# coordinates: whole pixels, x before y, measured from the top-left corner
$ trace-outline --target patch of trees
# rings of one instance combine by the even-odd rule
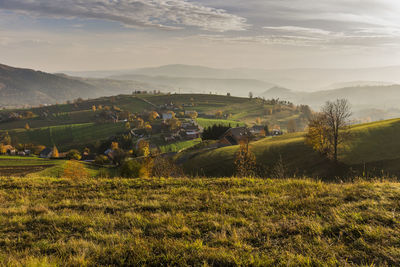
[[[215,125],[214,125],[213,126],[205,128],[203,133],[202,135],[202,139],[205,140],[218,140],[225,132],[231,128],[231,126]]]

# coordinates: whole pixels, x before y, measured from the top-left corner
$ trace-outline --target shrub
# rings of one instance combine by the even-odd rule
[[[64,168],[63,177],[74,179],[80,179],[87,178],[88,176],[88,172],[81,163],[71,160],[73,161],[68,161],[66,167]]]
[[[124,162],[120,169],[120,173],[122,177],[131,178],[137,178],[141,176],[142,170],[142,166],[138,161],[130,160],[132,161],[128,161]]]
[[[109,163],[109,160],[107,156],[103,155],[99,155],[97,156],[96,156],[95,160],[95,164],[101,165],[105,165],[105,164]]]
[[[67,154],[67,159],[72,160],[79,160],[81,159],[81,155],[79,151],[75,149],[70,150]]]

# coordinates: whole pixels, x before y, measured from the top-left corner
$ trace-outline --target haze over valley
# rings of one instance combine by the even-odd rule
[[[400,266],[400,0],[0,0],[0,266]]]

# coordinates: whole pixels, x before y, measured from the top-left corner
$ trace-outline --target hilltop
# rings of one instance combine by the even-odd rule
[[[260,95],[266,98],[278,98],[287,100],[299,104],[299,103],[309,105],[315,109],[319,109],[319,107],[327,101],[334,99],[343,98],[347,99],[351,103],[354,114],[354,118],[360,119],[369,117],[372,120],[379,120],[400,117],[400,110],[397,105],[400,101],[400,85],[377,85],[375,86],[357,86],[313,92],[302,92],[291,90],[285,88],[275,87],[268,90]]]
[[[61,74],[52,74],[30,69],[16,68],[4,65],[0,65],[0,107],[11,107],[34,106],[61,103],[79,98],[95,98],[103,96],[109,96],[124,93],[130,93],[135,90],[149,90],[150,87],[153,90],[161,90],[166,89],[159,86],[149,85],[143,82],[127,81],[121,81],[109,79],[93,79],[74,77]]]
[[[46,104],[58,102],[61,102],[79,97],[79,96],[87,98],[96,94],[96,89],[94,86],[75,80],[39,71],[35,71],[30,69],[23,69],[0,65],[0,106],[17,106]]]

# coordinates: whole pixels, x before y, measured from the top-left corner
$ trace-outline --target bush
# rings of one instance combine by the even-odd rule
[[[109,158],[107,156],[103,155],[99,155],[97,156],[96,156],[95,160],[95,164],[100,165],[104,165],[108,163],[109,163]]]
[[[88,177],[89,175],[88,171],[85,168],[82,164],[76,161],[72,160],[73,161],[68,161],[64,169],[63,173],[63,177],[69,178],[72,179],[83,179]]]
[[[124,162],[120,169],[120,173],[122,177],[131,178],[138,178],[141,176],[142,170],[142,166],[139,162],[132,160],[130,161],[128,161]]]
[[[81,155],[79,151],[75,149],[70,150],[67,154],[67,159],[72,160],[79,160],[81,159]]]

